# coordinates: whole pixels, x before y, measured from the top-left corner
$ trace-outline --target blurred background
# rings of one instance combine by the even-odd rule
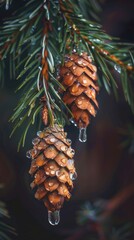
[[[78,131],[75,127],[71,125],[67,127],[68,137],[72,139],[74,149],[76,149],[75,161],[78,177],[75,183],[75,188],[72,195],[71,201],[65,203],[61,213],[61,220],[58,226],[52,227],[47,220],[47,212],[42,203],[34,199],[34,195],[29,186],[30,182],[30,177],[28,173],[30,162],[25,156],[25,152],[31,148],[31,140],[36,134],[34,127],[29,134],[25,147],[17,154],[17,144],[21,133],[19,130],[10,140],[9,137],[12,127],[8,121],[19,98],[19,93],[15,94],[16,82],[10,79],[6,79],[4,87],[0,91],[0,200],[6,203],[6,207],[2,205],[1,209],[7,209],[11,217],[4,220],[9,225],[16,229],[17,236],[9,232],[10,239],[27,240],[61,239],[72,240],[94,240],[98,239],[103,240],[119,240],[134,239],[134,126],[130,126],[134,123],[134,117],[126,103],[124,102],[122,93],[121,92],[118,104],[112,94],[109,96],[103,88],[98,96],[99,108],[96,119],[92,119],[91,125],[88,128],[88,140],[85,144],[78,141]],[[134,1],[130,0],[118,0],[114,1],[106,0],[102,2],[102,11],[100,14],[101,22],[106,32],[114,36],[120,37],[122,41],[129,42],[134,42]],[[22,5],[22,1],[18,2],[14,0],[8,12],[3,7],[0,9],[1,19],[10,16],[14,10]],[[8,215],[8,213],[4,215],[0,211],[0,221]],[[119,80],[118,71],[114,73],[118,82]],[[3,236],[0,240],[4,240]],[[7,71],[9,70],[7,65]]]

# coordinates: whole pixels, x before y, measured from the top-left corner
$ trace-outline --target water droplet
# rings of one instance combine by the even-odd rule
[[[81,105],[82,103],[82,101],[80,100],[78,100],[78,105]]]
[[[43,138],[44,137],[44,133],[42,131],[38,131],[37,134],[38,137]]]
[[[69,159],[68,161],[68,165],[70,165],[72,167],[74,163],[74,159]]]
[[[88,60],[91,61],[92,61],[91,57],[89,56],[88,55]]]
[[[78,60],[78,64],[82,64],[83,63],[82,60]]]
[[[71,139],[67,139],[67,141],[70,145],[72,143]]]
[[[50,141],[52,143],[53,143],[57,140],[55,138],[51,138]]]
[[[33,159],[37,153],[37,150],[36,149],[32,149],[26,152],[26,157],[28,158],[32,158]]]
[[[35,31],[36,27],[33,25],[31,28],[31,32],[30,30],[31,34]]]
[[[93,39],[94,42],[98,42],[98,43],[102,41],[99,39]]]
[[[73,49],[72,52],[75,53],[76,53],[76,49]]]
[[[38,131],[37,134],[37,136],[41,136],[40,135],[42,132],[43,131]]]
[[[67,147],[65,146],[61,146],[60,150],[62,151],[66,151],[67,149]]]
[[[119,73],[121,73],[121,67],[118,65],[114,65],[114,69]]]
[[[74,173],[70,173],[70,178],[71,180],[75,180],[77,177],[77,173],[76,172]]]
[[[58,31],[62,30],[61,29],[61,27],[58,27]]]
[[[32,144],[35,145],[39,143],[40,141],[40,139],[39,138],[35,138],[32,140]]]
[[[87,83],[87,80],[85,79],[81,82],[86,83]]]
[[[74,119],[72,118],[71,117],[70,122],[74,124]]]
[[[71,149],[71,153],[74,155],[75,154],[75,150],[73,149]]]
[[[29,151],[26,152],[26,157],[29,158],[31,158],[31,152]]]
[[[48,222],[52,225],[58,225],[58,224],[60,221],[60,211],[58,210],[54,211],[55,212],[48,211]]]
[[[49,182],[48,184],[50,187],[54,185],[53,182]]]
[[[61,173],[59,169],[57,172],[56,170],[56,175],[57,177],[60,176]]]
[[[73,66],[72,69],[75,70],[76,68],[76,66]]]
[[[86,128],[80,128],[79,131],[79,141],[82,142],[86,142],[87,140]]]
[[[52,165],[48,168],[53,169],[54,169],[54,165],[53,167]]]
[[[64,165],[66,163],[66,159],[63,158],[61,161]]]

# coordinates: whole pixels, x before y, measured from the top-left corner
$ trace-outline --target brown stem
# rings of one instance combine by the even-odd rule
[[[49,78],[48,73],[48,64],[47,60],[48,54],[47,48],[45,47],[45,49],[42,49],[42,77],[44,77],[47,82],[48,80],[48,76]],[[45,46],[47,46],[48,40],[48,32],[50,28],[50,26],[49,28],[50,24],[49,21],[46,20],[44,29],[43,33],[45,37],[43,45],[44,43],[45,45]]]

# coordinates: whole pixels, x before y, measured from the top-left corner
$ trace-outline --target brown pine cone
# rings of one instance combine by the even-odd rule
[[[64,65],[60,69],[58,78],[59,80],[65,88],[66,90],[63,94],[63,100],[65,104],[67,104],[71,111],[73,115],[75,123],[76,123],[79,128],[86,128],[90,122],[90,119],[91,115],[95,117],[96,113],[95,106],[98,107],[98,103],[96,99],[96,94],[99,90],[99,88],[96,81],[97,81],[97,70],[96,66],[93,65],[92,62],[91,58],[86,54],[88,53],[81,53],[79,56],[76,52],[71,55],[67,55],[65,59]]]
[[[29,172],[34,178],[33,182],[31,184],[31,188],[36,188],[35,199],[42,200],[49,211],[53,212],[60,209],[62,207],[64,200],[68,200],[71,196],[70,192],[73,187],[73,181],[76,175],[74,164],[73,155],[74,157],[74,151],[71,147],[71,140],[66,138],[66,134],[62,128],[56,124],[52,127],[48,127],[43,132],[39,131],[37,134],[38,137],[33,140],[33,148],[27,152],[27,157],[32,158],[31,166]]]

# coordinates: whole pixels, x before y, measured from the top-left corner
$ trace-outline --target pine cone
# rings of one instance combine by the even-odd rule
[[[32,158],[31,166],[29,171],[30,175],[33,175],[34,179],[31,185],[31,189],[36,187],[35,198],[39,200],[42,200],[49,211],[53,212],[60,209],[62,207],[64,200],[68,200],[71,196],[70,192],[73,187],[73,181],[76,175],[74,164],[74,160],[72,159],[74,155],[74,151],[71,147],[71,140],[66,138],[66,134],[62,128],[56,124],[53,127],[49,127],[44,130],[37,133],[38,137],[33,140],[33,148],[27,152],[27,157]]]
[[[74,119],[75,122],[79,128],[86,128],[90,122],[90,117],[96,115],[95,106],[95,104],[98,108],[98,103],[96,99],[96,94],[99,90],[99,88],[96,82],[97,78],[97,73],[96,75],[97,70],[95,66],[92,64],[92,60],[91,59],[87,54],[88,53],[83,53],[79,56],[76,52],[74,54],[66,56],[64,66],[61,67],[59,73],[59,80],[65,88],[66,90],[63,94],[63,99],[64,103],[68,105],[68,106],[72,112]]]

